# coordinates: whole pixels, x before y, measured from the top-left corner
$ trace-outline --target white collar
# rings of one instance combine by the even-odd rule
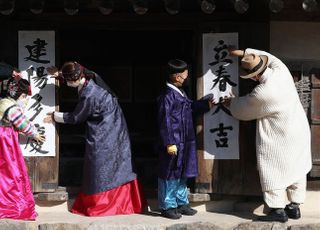
[[[166,85],[179,93],[184,97],[184,94],[180,91],[182,90],[180,90],[174,85],[170,83],[166,82]]]
[[[272,73],[272,69],[267,67],[264,72],[260,77],[259,82],[261,83],[265,83],[266,81],[269,77],[269,75],[270,77]]]
[[[82,89],[84,84],[86,80],[84,76],[83,78],[81,78],[78,88],[78,92],[80,92],[81,88]]]

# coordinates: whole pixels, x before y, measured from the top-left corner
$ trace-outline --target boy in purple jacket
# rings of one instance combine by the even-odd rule
[[[196,138],[193,123],[193,114],[202,114],[209,111],[213,104],[212,100],[207,99],[205,100],[194,101],[190,100],[182,89],[182,85],[188,77],[188,66],[183,60],[175,59],[168,62],[168,71],[167,86],[157,99],[158,111],[158,122],[160,138],[159,139],[159,164],[158,187],[158,198],[162,216],[172,219],[177,219],[181,218],[181,214],[186,215],[194,215],[197,211],[189,207],[187,188],[187,178],[198,176],[198,167],[196,149]]]

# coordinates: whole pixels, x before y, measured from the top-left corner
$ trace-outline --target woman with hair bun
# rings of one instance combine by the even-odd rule
[[[135,174],[132,169],[131,154],[131,148],[127,126],[125,119],[117,99],[108,86],[101,81],[97,82],[101,78],[95,73],[86,69],[76,62],[67,62],[62,67],[60,73],[56,68],[48,69],[49,73],[61,78],[69,87],[78,88],[79,100],[74,112],[52,112],[45,118],[45,122],[54,122],[71,124],[86,123],[86,147],[84,160],[83,181],[81,191],[78,195],[70,212],[87,216],[105,216],[123,214],[141,213],[145,206],[145,202],[141,194],[138,181]]]

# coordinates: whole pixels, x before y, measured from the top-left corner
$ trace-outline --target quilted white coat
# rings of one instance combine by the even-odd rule
[[[300,179],[308,173],[312,167],[311,152],[311,143],[309,123],[301,103],[294,84],[293,79],[287,67],[277,58],[267,52],[250,49],[246,49],[245,54],[253,53],[268,56],[268,68],[261,80],[259,85],[255,87],[251,93],[245,96],[232,99],[230,106],[230,110],[233,116],[240,120],[257,120],[256,135],[256,147],[257,161],[262,191],[267,191],[280,189],[284,189]]]

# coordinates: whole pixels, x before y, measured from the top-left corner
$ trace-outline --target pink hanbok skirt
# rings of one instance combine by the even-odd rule
[[[0,126],[0,218],[5,218],[25,220],[35,220],[37,214],[35,211],[35,203],[25,163],[18,141],[18,133],[11,127],[6,127]]]

